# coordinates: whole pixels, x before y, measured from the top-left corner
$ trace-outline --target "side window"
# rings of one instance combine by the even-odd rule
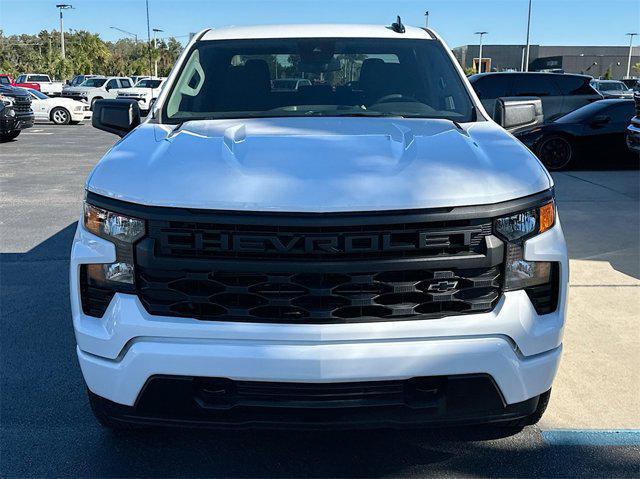
[[[114,88],[118,88],[118,84],[116,79],[112,79],[108,81],[105,87],[108,90]]]
[[[512,89],[512,85],[513,75],[508,75],[499,74],[495,75],[490,75],[480,78],[471,84],[480,98],[481,99],[494,99],[511,95]]]
[[[120,79],[120,81],[122,88],[130,88],[132,85],[129,79]]]
[[[560,95],[560,92],[552,78],[553,74],[545,74],[525,73],[518,76],[516,84],[516,96],[530,96],[539,97]]]
[[[25,83],[26,81],[26,76],[24,75],[20,75],[15,81],[18,83]]]
[[[559,88],[562,95],[592,95],[595,93],[593,89],[594,85],[590,83],[588,78],[566,75],[558,75],[558,77],[554,79]]]
[[[634,103],[631,101],[625,102],[610,106],[610,107],[605,110],[604,114],[610,116],[613,123],[621,123],[626,124],[630,123],[631,119],[635,115],[634,107]]]

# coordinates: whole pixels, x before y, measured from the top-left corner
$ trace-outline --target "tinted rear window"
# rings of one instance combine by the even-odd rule
[[[552,74],[547,75],[541,74],[525,74],[527,73],[518,75],[514,86],[515,96],[534,96],[539,97],[560,95],[560,92],[552,78]]]
[[[44,75],[30,75],[29,77],[29,81],[38,82],[48,82],[50,81],[49,77],[48,77]]]
[[[582,77],[559,75],[554,79],[559,88],[562,95],[592,95],[596,93],[591,86],[588,78]]]
[[[501,97],[510,96],[512,88],[513,76],[500,74],[498,75],[490,75],[481,77],[471,78],[472,85],[480,99],[493,99]]]

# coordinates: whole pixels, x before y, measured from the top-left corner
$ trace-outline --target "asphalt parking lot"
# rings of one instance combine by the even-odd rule
[[[118,434],[103,430],[91,416],[77,362],[68,301],[68,255],[83,196],[83,184],[92,167],[117,138],[84,125],[72,126],[37,125],[14,141],[0,146],[0,477],[220,477],[378,477],[382,476],[437,477],[479,476],[484,477],[640,477],[640,197],[640,176],[636,165],[615,164],[616,158],[602,159],[608,169],[571,171],[555,174],[557,199],[571,257],[571,289],[564,355],[547,414],[540,425],[510,436],[487,427],[423,431],[315,432],[231,432],[153,431]]]

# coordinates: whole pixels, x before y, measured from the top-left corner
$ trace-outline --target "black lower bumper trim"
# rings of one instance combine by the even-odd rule
[[[538,405],[539,395],[520,403],[506,405],[496,384],[488,374],[418,378],[402,381],[379,381],[373,382],[308,384],[292,383],[241,382],[218,378],[154,377],[147,382],[135,406],[129,407],[92,395],[92,400],[112,422],[143,426],[172,426],[226,429],[321,429],[410,428],[428,426],[459,425],[506,422],[524,418],[534,413]]]

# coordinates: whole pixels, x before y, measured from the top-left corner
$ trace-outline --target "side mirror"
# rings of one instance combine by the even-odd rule
[[[494,117],[495,121],[508,131],[512,131],[524,128],[528,128],[543,123],[543,111],[541,98],[535,97],[503,97],[496,100]]]
[[[598,127],[603,126],[611,121],[611,117],[610,117],[606,115],[598,115],[594,117],[593,117],[589,123],[590,125],[594,127]]]
[[[133,100],[97,100],[94,104],[92,118],[92,125],[96,128],[123,137],[135,128],[140,125],[141,120],[140,111],[137,101]]]

